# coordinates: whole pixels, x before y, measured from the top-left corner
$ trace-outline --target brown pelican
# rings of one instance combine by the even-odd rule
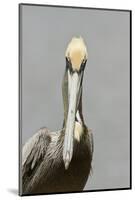
[[[27,141],[23,148],[22,159],[22,194],[33,194],[65,192],[82,191],[85,185],[91,170],[91,166],[93,150],[93,144],[92,133],[90,129],[88,129],[84,122],[82,111],[82,84],[84,71],[87,60],[87,49],[83,39],[80,37],[74,37],[68,45],[65,56],[66,58],[66,68],[63,81],[62,87],[64,107],[64,118],[62,130],[55,132],[51,132],[46,128],[42,128],[32,137]]]

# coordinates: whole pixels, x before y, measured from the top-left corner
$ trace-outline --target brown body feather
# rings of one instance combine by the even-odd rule
[[[74,149],[73,158],[67,171],[65,169],[62,157],[63,146],[64,134],[64,130],[54,133],[55,132],[50,132],[45,128],[39,130],[40,134],[37,134],[36,138],[35,143],[32,147],[29,154],[25,160],[22,167],[23,175],[22,180],[23,178],[23,189],[22,193],[25,194],[51,193],[61,192],[82,191],[85,185],[91,169],[92,154],[93,152],[92,143],[92,133],[88,132],[83,135],[80,142],[74,139]],[[37,160],[34,161],[37,152]],[[30,143],[26,145],[31,145]],[[46,141],[46,143],[43,142]]]

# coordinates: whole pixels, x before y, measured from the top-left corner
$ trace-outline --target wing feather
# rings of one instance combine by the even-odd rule
[[[45,155],[51,139],[50,134],[49,135],[50,131],[46,128],[43,128],[39,130],[34,136],[29,139],[23,147],[22,156],[22,174],[23,186],[24,188],[26,184],[31,176],[33,176],[40,165]]]

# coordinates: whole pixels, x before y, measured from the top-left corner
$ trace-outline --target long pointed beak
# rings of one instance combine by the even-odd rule
[[[63,160],[65,165],[65,169],[68,169],[70,163],[72,158],[73,152],[73,136],[75,123],[75,119],[77,108],[79,103],[80,93],[81,87],[82,73],[80,74],[76,72],[73,72],[71,75],[69,71],[68,72],[68,96],[69,102],[67,119],[65,133],[64,143],[63,156]]]

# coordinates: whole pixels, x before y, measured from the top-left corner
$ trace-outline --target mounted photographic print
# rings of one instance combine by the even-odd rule
[[[27,195],[50,194],[97,191],[108,190],[131,189],[131,10],[123,10],[56,6],[27,4],[19,4],[19,195]]]

